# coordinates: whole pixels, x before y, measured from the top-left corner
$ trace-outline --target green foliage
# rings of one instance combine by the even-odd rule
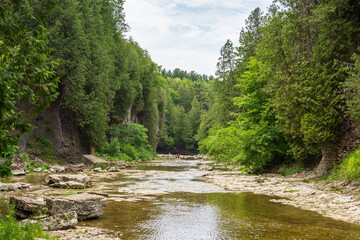
[[[158,149],[165,151],[171,150],[172,148],[193,150],[197,148],[198,142],[201,138],[198,132],[201,122],[202,117],[210,107],[211,103],[211,96],[210,83],[199,77],[192,81],[186,78],[174,78],[168,77],[165,81],[165,87],[160,99],[162,109],[160,129],[161,137],[160,137]]]
[[[2,178],[12,176],[11,167],[11,165],[12,163],[10,159],[5,159],[4,162],[0,163],[0,177]]]
[[[57,95],[55,92],[57,85],[57,79],[53,78],[56,62],[49,59],[50,49],[47,43],[46,36],[47,32],[43,25],[54,5],[53,1],[20,1],[6,0],[1,2],[0,7],[0,116],[0,153],[1,155],[18,142],[18,135],[10,134],[10,131],[17,130],[21,133],[31,130],[31,126],[28,122],[28,118],[33,116],[50,104],[50,103]],[[29,107],[25,113],[20,106],[27,103]]]
[[[305,168],[304,164],[298,164],[290,168],[288,168],[285,166],[280,167],[279,172],[282,176],[284,176],[293,175],[293,174],[301,172],[305,170]]]
[[[33,223],[19,223],[15,218],[14,212],[14,208],[15,207],[11,206],[7,215],[2,215],[0,212],[0,239],[24,240],[32,240],[36,238],[49,239],[56,239],[51,237],[43,231],[42,225],[39,223],[31,224]]]
[[[32,154],[39,157],[44,160],[50,162],[56,162],[58,161],[58,157],[54,150],[52,149],[52,145],[51,141],[43,136],[38,136],[34,139],[30,139],[27,143],[28,151]],[[43,166],[37,163],[33,163],[31,161],[29,165],[33,168],[41,167],[41,168],[45,169],[49,168],[47,166]]]
[[[335,166],[333,170],[331,175],[331,179],[353,180],[359,180],[360,178],[360,149],[357,149],[346,158],[343,161],[339,166]]]
[[[50,169],[50,165],[46,165],[33,161],[29,158],[28,154],[24,153],[20,153],[22,154],[19,154],[19,157],[27,163],[27,170],[31,172],[33,169],[37,168],[41,168],[43,170],[48,170]]]
[[[103,170],[107,169],[106,168],[106,164],[104,163],[97,163],[95,167],[96,168],[101,168]]]
[[[254,181],[258,183],[263,183],[266,181],[264,179],[260,178],[256,178]]]
[[[112,159],[120,159],[126,161],[132,161],[137,160],[140,158],[144,160],[149,160],[155,158],[156,154],[153,148],[148,144],[147,140],[148,136],[146,134],[147,129],[143,126],[139,124],[133,123],[129,123],[129,126],[119,125],[115,126],[111,128],[109,135],[113,138],[109,143],[105,143],[102,148],[101,151],[102,154],[111,158]]]

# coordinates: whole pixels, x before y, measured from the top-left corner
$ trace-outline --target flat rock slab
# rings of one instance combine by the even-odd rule
[[[39,214],[45,211],[46,207],[46,204],[44,200],[40,198],[41,199],[35,199],[23,197],[16,197],[12,196],[11,198],[10,196],[10,204],[14,204],[15,206],[15,213],[18,218],[28,218],[33,215]]]
[[[86,227],[77,226],[76,229],[53,231],[49,232],[50,235],[54,237],[58,238],[62,240],[71,240],[75,239],[80,240],[100,240],[98,239],[105,240],[120,240],[122,236],[123,235],[119,232],[114,231],[105,229]]]
[[[84,174],[55,174],[51,175],[46,176],[46,182],[52,187],[69,188],[73,188],[70,186],[72,186],[77,189],[79,188],[83,189],[84,188],[91,187],[92,183],[89,176],[88,176]]]
[[[83,155],[83,163],[88,166],[94,166],[98,164],[99,163],[105,163],[107,166],[107,161],[103,159],[97,157],[93,155]]]
[[[201,171],[211,171],[213,170],[213,166],[212,165],[210,165],[214,163],[210,161],[205,161],[201,162],[198,162],[197,165],[197,169]]]
[[[22,189],[26,189],[30,188],[31,185],[30,184],[22,183],[23,182],[15,183],[1,183],[0,181],[0,191],[14,191]]]
[[[42,219],[42,223],[44,230],[48,231],[51,230],[51,231],[58,230],[63,230],[75,227],[75,226],[78,222],[78,216],[76,212],[72,211],[67,213],[57,214]]]
[[[49,186],[54,188],[71,189],[84,189],[86,188],[85,184],[78,182],[73,181],[69,181],[67,182],[61,182],[50,184]]]
[[[77,213],[79,220],[91,219],[92,218],[97,218],[102,215],[105,207],[107,203],[107,199],[101,196],[90,194],[77,194],[66,197],[60,198],[46,198],[46,204],[48,208],[50,215],[52,215],[74,211]]]

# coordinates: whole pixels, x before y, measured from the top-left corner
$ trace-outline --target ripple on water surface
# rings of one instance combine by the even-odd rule
[[[127,174],[123,174],[108,186],[113,193],[124,198],[134,196],[136,197],[135,201],[110,200],[101,219],[81,222],[80,225],[91,226],[121,231],[124,239],[154,239],[158,240],[211,239],[281,239],[285,240],[292,239],[360,239],[360,227],[323,217],[316,213],[310,211],[306,211],[272,202],[270,197],[248,193],[241,193],[227,192],[215,185],[205,182],[200,178],[207,172],[200,172],[195,169],[197,161],[178,160],[174,161],[150,163],[136,171],[132,171]]]
[[[101,219],[79,223],[83,225],[101,227],[121,231],[124,239],[360,239],[360,227],[323,217],[313,212],[300,210],[290,206],[285,206],[269,201],[270,197],[245,193],[172,193],[149,200],[145,200],[134,202],[120,202],[110,201]]]

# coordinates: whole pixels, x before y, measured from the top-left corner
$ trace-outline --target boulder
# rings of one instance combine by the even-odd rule
[[[213,170],[213,166],[210,165],[214,163],[212,162],[198,162],[197,165],[197,169],[201,171],[211,171]]]
[[[13,204],[15,208],[14,207],[15,215],[19,218],[28,218],[33,215],[40,214],[46,211],[46,204],[44,200],[40,198],[39,199],[35,199],[22,197],[16,197],[12,196],[11,198],[10,196],[10,204]]]
[[[102,168],[98,167],[99,168],[94,168],[93,171],[96,172],[104,172],[104,170]]]
[[[84,185],[84,188],[91,187],[92,183],[89,176],[88,176],[84,174],[51,174],[53,175],[48,175],[46,178],[46,182],[52,187],[59,187],[60,185],[64,185],[64,183],[68,182],[73,182],[67,185],[71,186],[69,185],[75,185],[74,182],[80,183]]]
[[[120,172],[120,169],[119,169],[115,167],[112,167],[107,170],[110,172]]]
[[[26,174],[27,164],[24,160],[17,156],[12,158],[11,170],[13,175],[15,176],[24,175]]]
[[[78,222],[78,216],[76,212],[74,211],[69,211],[71,212],[56,214],[42,219],[42,223],[44,230],[48,231],[63,230],[75,227],[75,226]]]
[[[83,163],[75,165],[69,165],[66,169],[67,172],[76,172],[83,171],[85,168],[85,164]]]
[[[59,173],[64,172],[66,170],[65,167],[57,165],[53,165],[55,166],[51,166],[50,171],[51,172],[53,172],[56,173],[54,172]]]
[[[66,182],[59,182],[51,184],[50,183],[50,187],[56,188],[73,189],[85,189],[86,187],[84,183],[77,182],[75,181],[70,181]]]
[[[46,200],[46,204],[49,211],[50,215],[52,215],[74,211],[77,213],[79,220],[91,219],[92,218],[97,218],[102,215],[105,207],[107,203],[107,199],[103,197],[98,195],[89,194],[83,193],[85,194],[77,194],[66,197],[48,198]]]
[[[30,188],[31,185],[30,184],[22,183],[24,182],[14,183],[1,183],[0,181],[0,191],[15,191],[21,189],[25,189]]]
[[[34,172],[42,172],[42,168],[38,167],[40,168],[35,168],[31,170]]]
[[[83,163],[88,166],[95,166],[100,163],[105,163],[107,166],[108,162],[106,160],[99,158],[93,155],[83,155]]]

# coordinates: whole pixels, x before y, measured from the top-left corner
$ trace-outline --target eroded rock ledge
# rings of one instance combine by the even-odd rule
[[[301,209],[314,211],[323,215],[338,220],[360,225],[360,202],[359,189],[356,185],[348,186],[349,189],[347,193],[343,193],[333,190],[338,190],[340,186],[346,184],[343,182],[333,182],[329,187],[328,185],[305,181],[301,178],[286,178],[279,176],[275,176],[269,177],[248,175],[237,172],[216,172],[205,176],[206,181],[214,183],[226,189],[234,191],[249,192],[266,195],[280,197],[284,199],[273,199],[272,201],[297,207]]]

